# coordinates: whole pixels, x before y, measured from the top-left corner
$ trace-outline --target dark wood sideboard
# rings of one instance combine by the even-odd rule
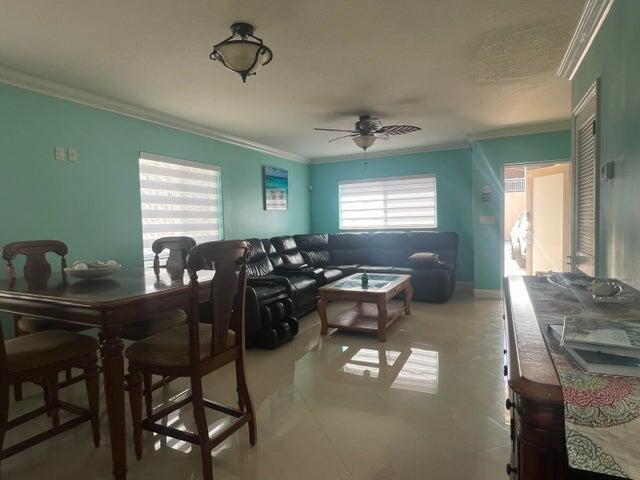
[[[530,301],[524,281],[521,277],[509,277],[504,280],[505,356],[504,375],[508,377],[509,397],[506,402],[506,407],[511,413],[510,435],[512,446],[511,457],[506,467],[508,478],[512,480],[604,480],[612,477],[572,469],[568,466],[564,430],[564,406],[560,382]]]

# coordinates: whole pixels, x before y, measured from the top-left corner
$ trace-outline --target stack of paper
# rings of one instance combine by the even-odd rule
[[[640,323],[629,320],[618,320],[578,316],[566,316],[563,325],[549,325],[550,334],[564,349],[571,359],[583,369],[588,372],[601,374],[640,377]]]

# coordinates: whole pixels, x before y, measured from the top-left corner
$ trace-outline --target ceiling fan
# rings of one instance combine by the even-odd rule
[[[345,138],[352,138],[355,143],[361,148],[365,150],[374,144],[376,140],[388,140],[389,136],[395,136],[410,133],[421,130],[420,127],[408,125],[391,125],[383,126],[381,121],[377,118],[366,115],[361,115],[355,124],[355,130],[320,128],[315,128],[316,131],[348,132],[348,134],[330,140],[330,142]]]

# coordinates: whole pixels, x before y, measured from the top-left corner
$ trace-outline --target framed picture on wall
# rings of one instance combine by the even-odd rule
[[[264,166],[264,210],[288,210],[288,170],[268,166]]]

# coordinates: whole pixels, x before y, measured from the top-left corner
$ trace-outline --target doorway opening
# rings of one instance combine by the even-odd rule
[[[503,271],[505,276],[522,275],[531,275],[541,271],[565,271],[569,270],[568,258],[571,254],[572,204],[572,183],[571,162],[554,162],[549,163],[505,165],[503,174],[504,190],[504,260]]]

